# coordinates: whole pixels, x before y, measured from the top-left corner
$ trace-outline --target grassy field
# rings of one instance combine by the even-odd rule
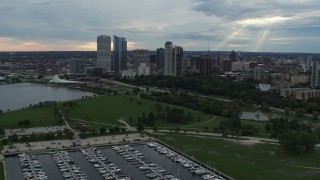
[[[207,127],[211,130],[214,128],[219,128],[219,123],[223,120],[227,120],[228,118],[221,117],[217,116],[214,120],[210,120],[206,122],[201,123],[197,123],[193,125],[192,124],[184,127],[183,125],[182,129],[190,129],[199,130],[203,130]],[[244,125],[251,125],[259,129],[258,135],[256,136],[263,137],[270,137],[270,133],[265,130],[265,123],[267,122],[248,120],[241,120],[241,124]]]
[[[31,123],[29,127],[37,127],[54,126],[56,121],[55,120],[53,114],[53,110],[48,108],[33,108],[29,109],[24,109],[5,113],[0,116],[0,127],[4,129],[7,128],[19,128],[18,123],[18,122],[22,120],[28,119],[32,122]]]
[[[77,107],[69,113],[69,117],[77,119],[87,120],[91,120],[93,122],[98,122],[102,123],[118,125],[123,125],[117,121],[120,119],[125,119],[130,125],[135,126],[137,121],[137,118],[143,114],[141,113],[149,114],[149,112],[154,112],[156,115],[155,104],[162,104],[163,107],[168,106],[172,108],[176,106],[170,105],[152,101],[134,97],[130,96],[120,95],[105,95],[100,97],[77,100]],[[194,117],[194,121],[190,123],[198,123],[198,117],[203,122],[210,120],[213,116],[200,112],[182,108],[186,112],[190,112]],[[157,120],[155,124],[159,127],[172,127],[183,126],[180,124],[170,124],[163,121]],[[73,124],[79,122],[72,120],[68,121]],[[130,122],[130,116],[133,119]],[[100,126],[97,123],[96,126]]]
[[[215,166],[219,170],[228,175],[236,179],[267,179],[319,179],[320,177],[319,163],[320,159],[320,151],[318,150],[309,154],[304,154],[297,156],[288,155],[280,149],[278,145],[264,144],[248,145],[244,145],[234,142],[223,140],[208,138],[195,137],[176,135],[165,136],[157,135],[158,138],[164,142],[184,152],[210,166]]]

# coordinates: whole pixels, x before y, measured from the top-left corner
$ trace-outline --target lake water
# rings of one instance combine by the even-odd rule
[[[26,83],[20,83],[17,84],[0,85],[0,109],[4,111],[8,109],[13,110],[21,109],[30,105],[31,104],[36,104],[40,102],[47,101],[65,101],[70,100],[79,99],[83,96],[91,96],[94,94],[90,92],[86,92],[79,90],[62,87],[57,87],[42,85]]]

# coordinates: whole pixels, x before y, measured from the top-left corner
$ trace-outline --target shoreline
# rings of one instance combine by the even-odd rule
[[[86,90],[83,88],[78,88],[66,86],[63,86],[52,84],[32,83],[30,82],[22,82],[20,83],[6,84],[3,86],[9,85],[24,84],[32,86],[35,85],[41,87],[61,88],[65,88],[71,90],[75,90],[80,91],[84,93],[90,93],[90,97],[93,96],[98,96],[102,95],[95,92],[87,90]],[[12,112],[20,110],[32,108],[33,107],[29,107],[29,105],[35,105],[40,103],[41,102],[51,101],[62,102],[66,102],[70,101],[79,100],[83,98],[84,96],[73,99],[59,100],[42,100],[36,103],[30,103],[27,105],[23,107],[15,108],[2,108],[2,114],[9,113],[7,112]],[[50,97],[50,96],[51,95],[47,96]],[[17,104],[19,104],[18,102]]]

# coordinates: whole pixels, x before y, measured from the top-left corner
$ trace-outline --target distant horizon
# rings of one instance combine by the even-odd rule
[[[39,50],[37,51],[0,51],[0,53],[18,53],[39,52],[96,52],[98,51],[90,50],[52,50],[48,51],[44,50]],[[319,54],[320,56],[320,53],[314,52],[279,52],[261,51],[238,51],[235,49],[233,50],[237,53],[275,53],[294,54]],[[209,51],[207,50],[184,50],[184,52],[207,52]],[[232,52],[232,50],[210,50],[209,52]],[[139,50],[139,48],[135,49],[131,49],[127,51],[130,51]],[[149,49],[145,49],[147,50],[156,52],[156,49],[151,50]]]

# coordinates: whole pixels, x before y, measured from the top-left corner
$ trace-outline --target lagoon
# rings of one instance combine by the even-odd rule
[[[8,110],[15,110],[23,108],[28,106],[31,104],[36,104],[40,102],[49,101],[66,101],[70,100],[79,99],[83,96],[90,96],[94,95],[94,93],[82,91],[80,90],[63,87],[50,86],[46,85],[33,84],[29,83],[21,83],[17,84],[0,85],[0,110],[6,111]]]

